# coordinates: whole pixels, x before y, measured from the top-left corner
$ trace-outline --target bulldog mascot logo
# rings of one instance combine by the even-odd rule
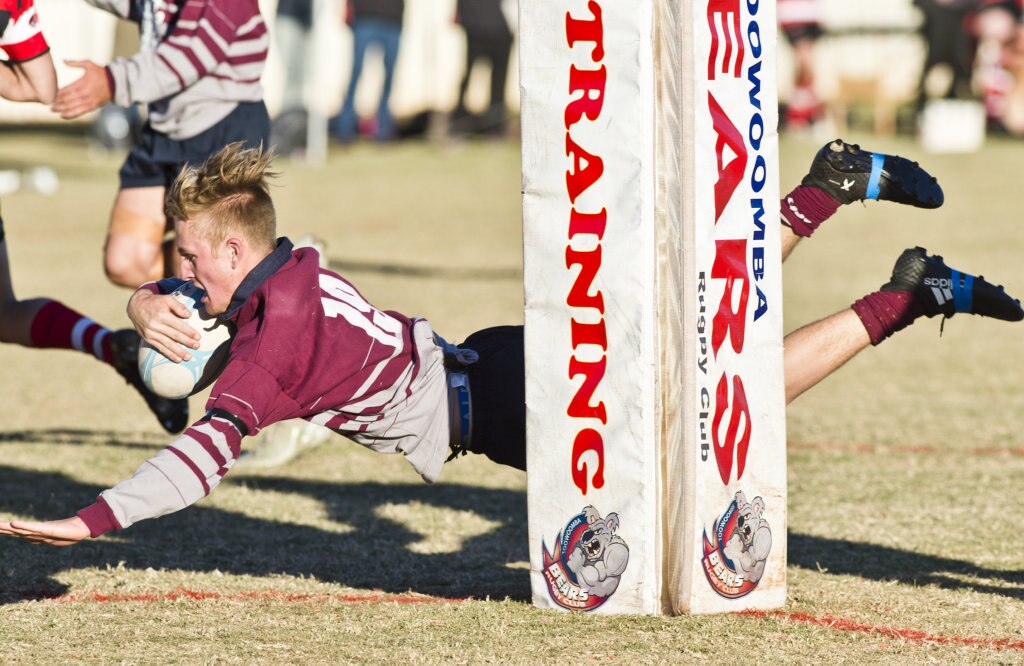
[[[593,506],[588,506],[571,519],[556,539],[557,547],[551,553],[542,542],[545,577],[551,598],[557,605],[570,610],[592,611],[602,605],[616,590],[629,561],[629,550],[624,540],[616,534],[619,526],[618,513],[609,513],[604,519]]]
[[[710,537],[704,531],[704,554],[702,565],[709,582],[718,594],[727,598],[738,598],[746,595],[755,589],[763,574],[772,543],[770,526],[763,516],[765,504],[761,497],[755,497],[753,501],[748,503],[743,492],[737,492],[734,500],[726,511],[715,523],[714,529]]]

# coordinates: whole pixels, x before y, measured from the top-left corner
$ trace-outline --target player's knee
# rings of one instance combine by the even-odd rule
[[[104,259],[104,272],[109,281],[119,286],[135,288],[151,279],[151,271],[140,263],[137,258],[133,256],[115,255],[107,254]]]
[[[150,219],[121,207],[114,208],[104,254],[104,270],[107,277],[114,284],[133,288],[152,279],[162,277],[163,259],[161,248],[164,226],[164,222]]]

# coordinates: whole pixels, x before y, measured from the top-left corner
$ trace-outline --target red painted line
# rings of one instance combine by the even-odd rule
[[[372,594],[356,595],[298,594],[272,590],[226,593],[199,591],[180,587],[167,592],[131,594],[116,594],[92,593],[84,595],[65,595],[61,596],[40,594],[36,599],[54,601],[60,603],[140,603],[187,600],[192,601],[221,600],[234,601],[268,600],[287,603],[304,602],[331,602],[351,604],[366,603],[386,603],[435,605],[463,603],[469,599],[444,598],[410,594],[402,595]],[[758,619],[771,619],[787,621],[854,633],[873,634],[914,643],[937,645],[954,645],[1002,650],[1024,650],[1024,640],[992,639],[972,637],[931,635],[919,630],[863,624],[848,619],[831,616],[820,617],[798,612],[748,610],[735,613],[740,616]],[[27,600],[28,595],[18,595]]]
[[[289,593],[273,590],[226,593],[200,591],[183,588],[177,588],[168,592],[129,594],[115,594],[93,593],[82,595],[45,596],[44,599],[64,603],[122,603],[176,601],[185,600],[196,601],[215,600],[238,601],[266,600],[290,603],[301,602],[373,603],[420,604],[428,605],[461,603],[467,599],[443,598],[409,594],[403,595],[372,594],[358,595],[306,594]]]
[[[915,643],[939,645],[954,645],[989,648],[999,650],[1024,650],[1024,641],[1015,641],[1008,639],[991,639],[971,637],[931,635],[921,631],[912,629],[903,629],[863,624],[846,619],[830,616],[816,617],[805,613],[778,611],[765,611],[749,610],[737,613],[738,615],[760,619],[775,619],[784,620],[855,633],[876,634],[889,638],[900,639]]]
[[[862,453],[890,453],[920,455],[945,454],[980,456],[1015,457],[1024,457],[1024,448],[1008,447],[976,447],[964,450],[952,448],[942,449],[928,445],[883,445],[861,444],[790,442],[788,442],[788,448],[795,450],[830,451]]]

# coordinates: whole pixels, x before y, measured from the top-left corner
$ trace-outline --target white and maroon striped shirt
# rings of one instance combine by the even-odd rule
[[[299,417],[324,425],[368,448],[385,453],[401,453],[427,482],[436,480],[448,455],[449,429],[446,374],[441,350],[427,321],[373,308],[344,278],[319,268],[317,252],[308,248],[293,251],[286,240],[248,275],[236,292],[227,314],[237,324],[229,362],[216,382],[207,405],[209,414],[137,470],[133,477],[102,493],[97,502],[79,513],[94,536],[184,508],[210,494],[240,454],[243,431],[252,434],[275,422]],[[173,286],[172,280],[162,283],[162,292]]]
[[[259,102],[264,95],[260,83],[269,44],[269,34],[260,13],[257,0],[85,0],[92,5],[140,24],[141,47],[139,52],[128,58],[118,58],[107,66],[108,78],[112,87],[114,103],[123,106],[140,103],[149,104],[149,122],[154,129],[176,140],[191,138],[219,122],[242,102]]]

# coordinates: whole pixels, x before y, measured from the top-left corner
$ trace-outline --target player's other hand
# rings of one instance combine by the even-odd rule
[[[133,295],[128,303],[127,314],[141,337],[164,356],[174,362],[192,359],[186,348],[198,349],[201,336],[186,322],[191,313],[189,308],[172,296],[156,294],[145,289],[139,289]]]
[[[0,522],[0,534],[15,537],[37,544],[46,544],[56,546],[70,546],[91,537],[89,529],[81,518],[75,516],[66,519],[43,522],[20,521]]]
[[[82,69],[83,73],[82,77],[58,91],[52,110],[57,113],[64,119],[72,119],[99,108],[110,102],[112,95],[105,68],[90,61],[77,61],[67,60],[66,64],[71,67]]]

